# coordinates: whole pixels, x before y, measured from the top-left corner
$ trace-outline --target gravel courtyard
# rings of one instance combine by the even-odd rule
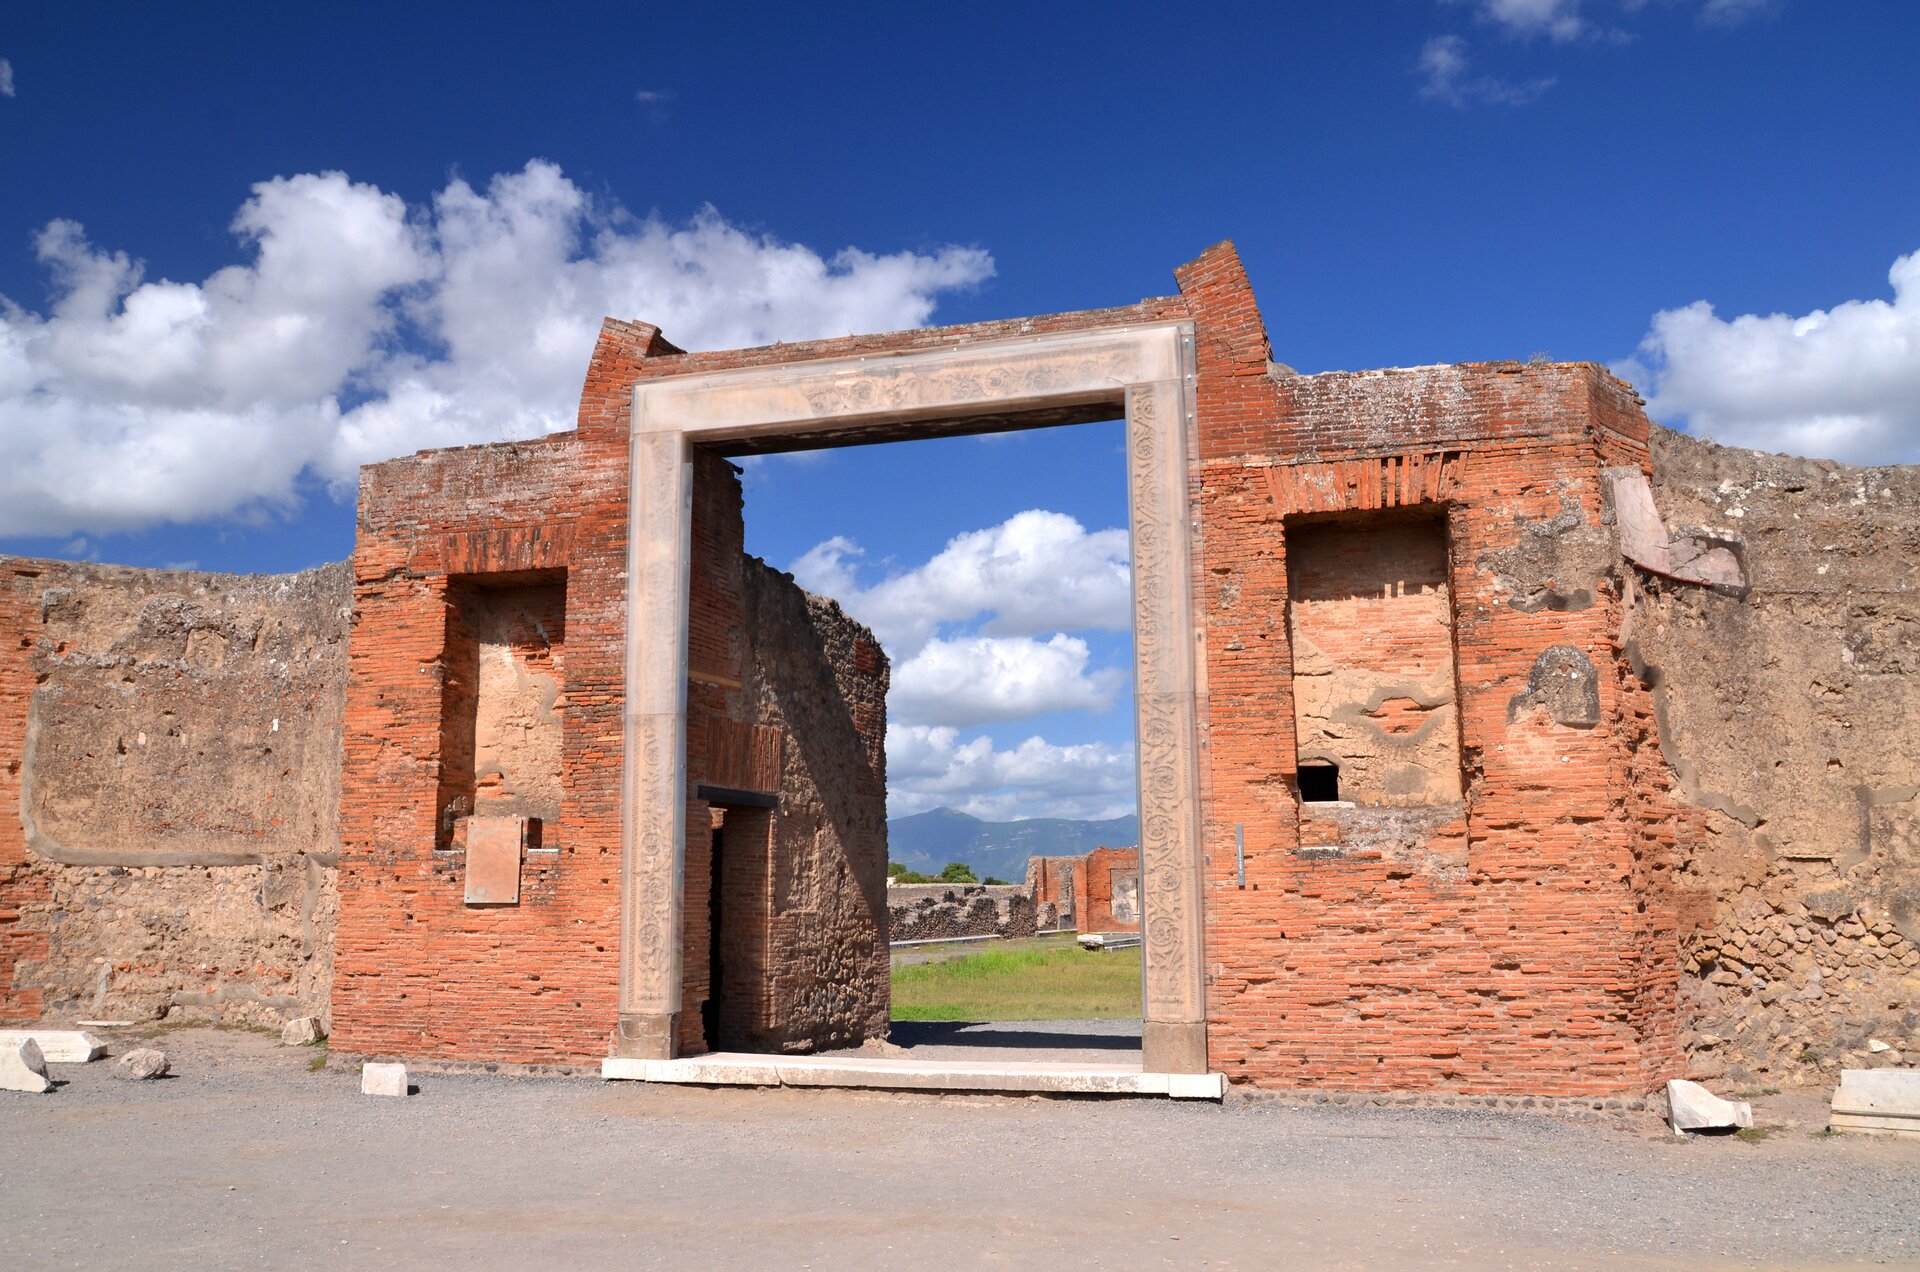
[[[181,1030],[160,1037],[178,1076],[146,1084],[112,1080],[109,1062],[54,1067],[60,1089],[43,1097],[0,1093],[0,1269],[48,1268],[944,1268],[953,1267],[1654,1268],[1920,1266],[1920,1143],[1817,1135],[1818,1100],[1784,1095],[1759,1102],[1757,1121],[1785,1126],[1760,1142],[1728,1138],[1674,1142],[1647,1116],[1586,1125],[1538,1114],[1309,1107],[1230,1098],[1227,1105],[650,1087],[591,1078],[419,1073],[407,1101],[361,1097],[355,1068],[308,1069],[316,1053],[252,1033]]]

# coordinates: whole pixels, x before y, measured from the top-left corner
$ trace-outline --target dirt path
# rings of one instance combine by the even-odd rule
[[[1403,1268],[1920,1266],[1920,1143],[1808,1137],[1803,1126],[1764,1140],[1668,1141],[1648,1121],[1594,1128],[1534,1115],[1449,1111],[859,1095],[850,1093],[659,1088],[594,1080],[421,1073],[407,1101],[360,1097],[354,1071],[306,1071],[311,1054],[255,1035],[187,1031],[162,1038],[181,1076],[158,1083],[118,1083],[103,1064],[58,1067],[67,1084],[51,1095],[0,1097],[0,1268],[648,1268],[1216,1267]],[[1776,1107],[1804,1119],[1817,1103],[1782,1099]]]

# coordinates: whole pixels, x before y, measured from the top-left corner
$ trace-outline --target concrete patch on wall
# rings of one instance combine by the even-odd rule
[[[1572,727],[1588,727],[1598,724],[1601,720],[1598,673],[1591,660],[1582,650],[1559,644],[1544,650],[1536,659],[1528,675],[1527,688],[1512,698],[1509,708],[1510,722],[1526,711],[1542,709],[1554,723]]]

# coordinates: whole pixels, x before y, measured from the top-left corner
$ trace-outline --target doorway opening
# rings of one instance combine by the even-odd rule
[[[1072,1059],[1140,1065],[1143,965],[1135,760],[1125,425],[1115,419],[989,437],[959,436],[864,445],[751,462],[744,471],[746,546],[871,628],[890,666],[885,875],[873,903],[888,940],[889,1047],[926,1059]],[[731,925],[742,917],[719,905],[711,921]]]
[[[1128,530],[1133,576],[1131,619],[1139,735],[1135,771],[1141,817],[1139,906],[1145,928],[1141,1074],[1206,1075],[1198,676],[1191,634],[1194,608],[1189,471],[1196,377],[1193,327],[1155,314],[1114,311],[1035,332],[917,333],[886,349],[849,342],[831,357],[801,347],[747,351],[748,362],[692,355],[633,385],[626,623],[621,970],[615,1054],[639,1062],[668,1061],[703,1043],[698,1001],[706,995],[706,878],[707,826],[691,790],[703,763],[696,741],[716,718],[752,723],[740,710],[755,691],[730,671],[726,628],[707,621],[733,602],[701,592],[706,576],[691,563],[718,548],[713,513],[739,515],[706,502],[725,484],[693,480],[715,461],[807,449],[1033,430],[1124,417]],[[775,958],[769,968],[798,972],[788,1000],[834,1008],[849,947],[797,915],[789,930],[800,956]],[[884,942],[885,848],[856,881],[870,905],[867,943]],[[823,1044],[817,1032],[792,1036],[790,1051]]]

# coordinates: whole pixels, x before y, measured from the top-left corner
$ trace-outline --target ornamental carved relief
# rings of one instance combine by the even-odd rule
[[[1205,995],[1200,964],[1199,826],[1195,742],[1195,674],[1187,575],[1189,564],[1183,398],[1177,385],[1138,386],[1128,396],[1128,426],[1135,599],[1136,707],[1143,893],[1143,942],[1146,953],[1146,1015],[1152,1020],[1199,1020]]]

